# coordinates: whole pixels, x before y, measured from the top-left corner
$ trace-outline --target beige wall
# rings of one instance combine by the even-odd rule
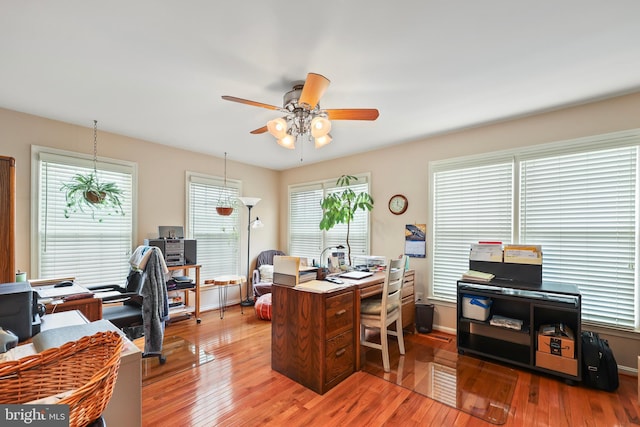
[[[263,198],[251,213],[261,218],[267,226],[252,234],[251,259],[264,249],[278,248],[286,251],[287,237],[288,185],[336,177],[344,174],[371,173],[371,189],[376,205],[372,213],[371,254],[393,257],[402,253],[404,248],[404,225],[408,223],[426,223],[428,216],[428,165],[429,161],[507,149],[631,129],[640,128],[640,92],[612,99],[428,138],[418,141],[358,155],[277,172],[247,165],[228,160],[228,178],[243,179],[243,194]],[[99,136],[99,156],[137,162],[139,172],[138,241],[156,234],[157,225],[184,224],[185,170],[223,177],[223,159],[171,148],[145,141],[101,132]],[[29,269],[30,151],[32,144],[91,154],[91,129],[0,109],[0,154],[15,157],[17,162],[17,224],[16,267],[25,270]],[[637,336],[604,331],[612,346],[619,364],[628,367],[636,367],[636,355],[640,354],[640,341]],[[450,304],[437,304],[434,322],[437,328],[453,332],[455,328],[455,307]],[[427,259],[411,258],[411,268],[416,270],[417,292],[427,297],[429,256],[427,252]],[[409,207],[405,215],[395,216],[388,212],[387,203],[390,196],[401,192],[409,198]],[[246,231],[243,227],[242,267],[246,264]],[[385,120],[383,111],[379,120]],[[246,224],[246,211],[242,223]]]
[[[408,223],[426,223],[428,218],[428,163],[432,161],[533,145],[631,129],[640,128],[640,93],[574,107],[429,138],[411,143],[289,170],[282,173],[280,188],[280,210],[286,213],[288,185],[298,183],[370,171],[372,179],[371,189],[376,205],[371,214],[372,224],[371,246],[372,254],[394,257],[402,253],[404,244],[404,225]],[[630,367],[636,367],[636,355],[640,354],[640,342],[637,334],[615,337],[609,333],[605,336],[610,339],[619,364]],[[434,323],[436,328],[453,332],[456,325],[456,313],[454,304],[436,304]],[[417,292],[427,296],[429,259],[411,258],[410,264],[416,271]],[[405,215],[395,216],[386,209],[389,197],[397,193],[405,194],[409,201],[409,207]],[[287,242],[287,217],[281,218],[280,237],[281,242]],[[385,119],[382,111],[379,121]],[[342,143],[335,139],[332,143]]]
[[[144,239],[157,237],[157,226],[162,225],[185,225],[185,184],[186,170],[220,177],[224,177],[224,159],[169,147],[141,140],[100,131],[98,122],[98,156],[134,162],[138,165],[138,204],[136,244],[141,244]],[[16,267],[28,273],[28,277],[32,278],[30,263],[30,224],[31,146],[36,145],[88,154],[93,154],[93,121],[88,119],[89,127],[81,127],[0,108],[0,154],[16,158],[17,191],[16,246]],[[278,247],[278,237],[277,220],[279,216],[277,195],[279,172],[244,164],[227,159],[227,178],[243,180],[242,194],[262,198],[261,202],[252,209],[252,215],[260,216],[267,226],[252,234],[251,250],[253,259],[260,250]],[[242,227],[241,267],[246,265],[246,227]],[[247,209],[241,206],[243,216],[241,224],[247,224]]]

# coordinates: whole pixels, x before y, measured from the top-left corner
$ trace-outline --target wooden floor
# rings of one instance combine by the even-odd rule
[[[245,314],[241,316],[239,305],[228,309],[223,320],[217,311],[202,314],[202,323],[198,325],[194,320],[179,321],[168,326],[165,334],[180,336],[215,356],[215,360],[198,367],[181,372],[143,387],[143,426],[317,426],[408,426],[412,425],[455,426],[490,426],[494,425],[364,372],[357,372],[333,389],[321,396],[272,370],[270,366],[270,323],[256,318],[252,307],[244,308]],[[627,426],[640,425],[636,378],[620,375],[620,389],[613,393],[591,390],[578,386],[570,386],[558,379],[542,376],[523,370],[518,370],[518,380],[506,426]],[[455,340],[446,342],[431,339],[433,346],[455,352]],[[419,336],[405,335],[407,340],[424,338]]]

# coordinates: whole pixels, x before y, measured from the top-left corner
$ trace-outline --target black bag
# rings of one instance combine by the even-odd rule
[[[583,370],[582,375],[583,383],[590,387],[608,391],[612,391],[617,390],[619,383],[617,363],[606,339],[601,339],[597,333],[588,331],[582,331],[582,364]]]

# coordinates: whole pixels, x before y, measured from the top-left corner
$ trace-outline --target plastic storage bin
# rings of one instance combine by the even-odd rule
[[[488,319],[492,302],[491,298],[473,295],[463,295],[462,311],[463,317],[476,320],[485,321]]]

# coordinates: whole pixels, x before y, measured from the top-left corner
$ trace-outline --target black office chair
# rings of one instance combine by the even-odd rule
[[[109,320],[117,327],[125,332],[129,338],[134,339],[140,337],[132,334],[132,331],[144,331],[145,341],[145,349],[142,357],[158,357],[161,365],[167,360],[162,354],[162,342],[164,335],[164,323],[168,318],[168,303],[166,283],[162,266],[162,253],[159,248],[149,247],[151,253],[143,270],[132,268],[127,278],[125,288],[116,285],[91,287],[97,297],[101,292],[112,291],[117,291],[118,295],[103,297],[103,319]]]

